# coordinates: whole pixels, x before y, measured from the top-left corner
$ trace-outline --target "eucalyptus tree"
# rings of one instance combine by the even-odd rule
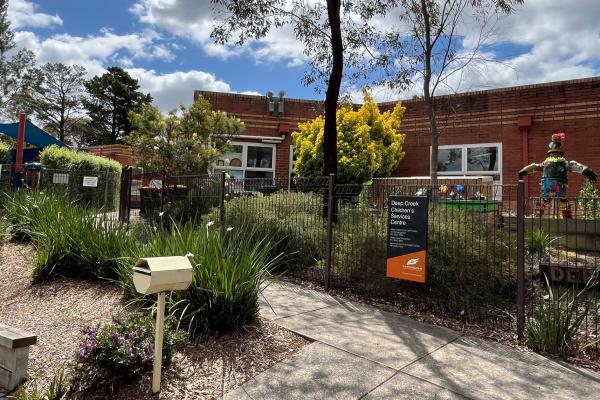
[[[308,67],[303,79],[304,84],[319,87],[323,84],[327,87],[324,105],[324,141],[323,145],[324,159],[323,175],[337,174],[337,145],[336,116],[343,76],[346,75],[356,79],[365,75],[366,70],[371,70],[371,54],[376,52],[371,41],[376,36],[368,33],[374,29],[368,22],[376,15],[384,14],[390,7],[390,2],[382,0],[251,0],[244,1],[232,0],[212,0],[219,17],[210,36],[219,44],[234,43],[241,45],[252,40],[265,38],[270,31],[286,27],[292,27],[296,38],[303,46],[303,52],[307,59]]]
[[[69,66],[62,63],[47,63],[37,70],[42,80],[20,96],[19,102],[29,109],[46,130],[63,142],[72,136],[74,128],[78,126],[78,122],[84,115],[82,102],[85,92],[85,68],[77,65]]]
[[[393,17],[395,21],[387,19],[384,29],[380,29],[374,34],[380,38],[375,40],[386,57],[381,59],[385,73],[382,82],[393,88],[403,88],[412,83],[421,85],[421,93],[425,103],[431,137],[431,151],[430,166],[432,187],[437,187],[438,152],[440,129],[437,119],[437,106],[436,95],[441,87],[445,86],[446,90],[452,91],[451,78],[465,72],[474,73],[470,66],[492,60],[486,59],[485,50],[494,34],[495,23],[500,15],[512,13],[517,5],[522,4],[524,0],[392,0],[394,8]],[[466,44],[467,34],[470,40]]]

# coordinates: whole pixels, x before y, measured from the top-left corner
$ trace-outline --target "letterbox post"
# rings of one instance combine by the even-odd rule
[[[155,341],[152,386],[153,393],[158,393],[160,389],[164,327],[166,292],[177,290],[186,290],[191,283],[193,276],[193,269],[188,257],[178,256],[172,257],[157,257],[141,258],[136,264],[133,269],[133,279],[134,285],[137,291],[142,294],[158,294],[156,312]]]
[[[155,341],[153,371],[152,390],[154,394],[160,392],[161,380],[162,354],[164,327],[165,301],[166,293],[164,292],[158,293],[155,339]]]

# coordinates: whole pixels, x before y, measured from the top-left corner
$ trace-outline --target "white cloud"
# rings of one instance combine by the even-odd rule
[[[58,15],[53,15],[37,12],[38,5],[30,1],[24,0],[10,0],[9,2],[7,14],[8,14],[8,19],[11,23],[11,29],[18,29],[26,27],[34,27],[38,28],[49,27],[56,25],[62,25],[63,21]]]
[[[119,35],[105,29],[97,36],[92,35],[83,37],[66,34],[58,34],[45,38],[41,38],[29,31],[17,31],[14,38],[18,48],[25,48],[33,51],[36,55],[39,63],[54,62],[63,62],[67,64],[75,64],[85,66],[90,77],[103,71],[108,63],[118,63],[124,66],[130,66],[134,65],[135,60],[142,59],[148,60],[157,59],[168,61],[172,60],[174,56],[166,45],[157,41],[161,39],[154,31],[148,31],[139,33]]]
[[[181,71],[163,74],[157,73],[153,70],[147,70],[139,68],[132,68],[127,70],[133,77],[139,80],[142,91],[151,93],[154,99],[154,103],[164,112],[177,107],[181,104],[188,105],[192,103],[194,90],[202,90],[224,92],[232,92],[231,88],[229,84],[223,81],[219,80],[212,74],[197,70],[187,71]]]
[[[186,0],[138,0],[129,10],[142,22],[165,30],[171,33],[191,40],[200,45],[207,55],[224,59],[229,59],[242,54],[250,56],[258,63],[269,62],[285,61],[288,67],[295,67],[303,65],[306,60],[302,45],[296,39],[292,28],[288,26],[271,30],[262,40],[251,40],[242,47],[238,47],[234,45],[219,45],[214,43],[210,36],[215,19],[220,9],[208,1]]]

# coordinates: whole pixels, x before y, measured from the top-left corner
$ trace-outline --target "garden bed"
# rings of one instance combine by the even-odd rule
[[[10,243],[0,246],[0,259],[4,260],[0,267],[0,320],[9,325],[38,334],[38,344],[31,349],[29,365],[30,380],[23,385],[27,389],[47,387],[54,376],[63,366],[73,359],[81,338],[81,331],[84,327],[110,321],[111,317],[126,309],[121,289],[112,284],[69,279],[59,279],[43,284],[32,284],[32,262],[35,249],[30,245]],[[268,322],[260,320],[255,324],[235,333],[213,337],[187,345],[184,352],[176,355],[173,364],[164,373],[162,399],[198,398],[220,398],[225,393],[303,347],[307,341]],[[141,380],[124,387],[106,388],[114,393],[98,393],[96,398],[127,399],[138,399],[151,398],[150,387],[150,376],[144,376]],[[93,398],[86,394],[84,398]]]

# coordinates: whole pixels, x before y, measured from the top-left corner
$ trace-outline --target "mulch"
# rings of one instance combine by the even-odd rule
[[[39,342],[30,349],[29,380],[23,384],[26,390],[47,387],[55,375],[72,360],[81,339],[81,332],[84,327],[110,321],[112,317],[126,310],[126,301],[119,287],[111,283],[64,279],[32,284],[31,267],[35,251],[31,244],[9,243],[0,246],[0,321],[10,326],[36,334]],[[257,374],[302,348],[308,341],[267,321],[259,319],[255,324],[235,333],[206,338],[196,343],[190,343],[182,354],[177,354],[171,366],[163,372],[163,389],[158,397],[150,395],[151,374],[135,382],[112,387],[108,385],[99,391],[73,396],[88,399],[193,399],[202,398],[217,399]]]

